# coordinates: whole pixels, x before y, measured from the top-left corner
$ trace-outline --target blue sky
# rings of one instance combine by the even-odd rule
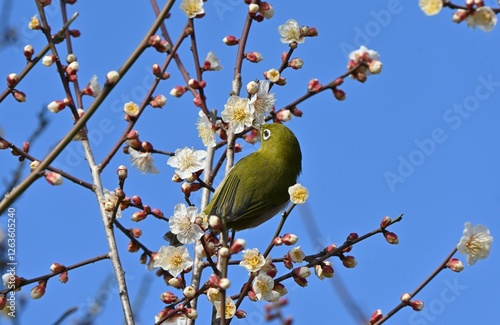
[[[289,303],[282,312],[293,316],[296,324],[314,322],[357,323],[336,290],[342,283],[367,318],[376,308],[387,312],[399,303],[400,294],[413,291],[441,262],[460,239],[465,221],[488,226],[494,236],[500,232],[499,141],[500,68],[497,64],[499,30],[488,33],[451,22],[451,9],[430,18],[421,13],[417,1],[392,0],[372,2],[296,1],[275,1],[275,17],[252,27],[247,50],[261,52],[265,60],[257,64],[244,63],[243,83],[262,77],[262,72],[279,66],[281,53],[289,49],[279,41],[278,26],[290,18],[319,29],[319,37],[306,39],[293,55],[304,60],[303,70],[286,70],[287,86],[273,88],[279,109],[304,93],[311,77],[327,83],[345,71],[348,51],[363,45],[379,52],[384,66],[381,75],[370,76],[364,84],[349,79],[341,86],[348,98],[339,103],[326,91],[298,106],[305,114],[287,123],[302,144],[303,166],[300,182],[310,189],[308,205],[294,210],[283,231],[296,233],[306,254],[311,254],[331,243],[341,244],[350,232],[363,234],[376,228],[383,216],[405,214],[403,221],[391,228],[400,238],[400,245],[389,246],[380,235],[356,245],[351,253],[359,260],[356,269],[346,269],[334,258],[335,278],[322,281],[311,275],[307,289],[286,281]],[[102,224],[93,194],[68,182],[53,188],[40,179],[16,202],[18,275],[29,278],[47,273],[53,261],[68,265],[108,252]],[[78,75],[82,87],[95,73],[102,84],[108,71],[118,69],[141,40],[155,16],[147,3],[127,1],[117,4],[79,1],[68,9],[81,12],[74,25],[83,35],[73,42],[80,68]],[[491,323],[497,306],[499,255],[495,246],[489,258],[458,274],[445,270],[416,297],[426,302],[422,313],[403,308],[389,323],[404,324]],[[34,321],[51,324],[66,310],[76,305],[80,310],[68,319],[75,320],[88,310],[97,295],[107,302],[94,324],[116,324],[122,321],[116,286],[100,287],[112,271],[108,260],[69,273],[69,283],[62,285],[55,278],[49,282],[45,296],[39,300],[28,300],[19,310],[19,325]],[[210,50],[222,59],[223,71],[206,73],[208,108],[222,110],[230,90],[236,47],[226,47],[221,40],[225,35],[240,35],[246,10],[243,1],[221,0],[205,2],[206,17],[195,21],[201,58]],[[204,149],[195,127],[198,112],[188,94],[179,99],[167,95],[172,87],[183,83],[174,65],[170,68],[171,77],[156,90],[169,98],[163,110],[148,109],[137,125],[142,140],[151,141],[156,148],[171,151],[186,146]],[[152,49],[145,52],[88,123],[93,151],[100,162],[124,129],[122,105],[131,100],[140,102],[152,81],[150,65],[163,62],[163,56]],[[19,104],[9,97],[2,103],[0,125],[7,139],[21,146],[36,125],[36,115],[48,102],[65,97],[54,67],[37,66],[18,88],[27,94],[27,103]],[[125,189],[126,195],[140,195],[143,201],[170,216],[175,205],[184,201],[178,185],[170,181],[173,171],[162,156],[155,158],[160,175],[143,175],[131,168]],[[167,289],[161,280],[138,264],[139,255],[126,252],[128,240],[117,234],[132,299],[143,302],[137,313],[138,324],[150,324],[162,305],[158,295]],[[37,12],[34,3],[14,2],[7,23],[19,32],[20,42],[3,46],[0,52],[0,76],[21,71],[25,63],[21,48],[30,43],[38,52],[45,44],[43,35],[29,30],[26,23]],[[50,126],[31,147],[30,154],[43,158],[73,124],[68,109],[57,115],[49,114]],[[152,217],[137,225],[128,220],[133,212],[127,209],[122,220],[125,227],[141,227],[143,244],[155,251],[165,243],[161,237],[168,227]],[[72,143],[53,164],[90,182],[90,176],[79,143]],[[277,217],[257,229],[241,232],[249,248],[266,246],[278,222]],[[129,157],[119,152],[102,175],[105,188],[116,188],[115,168],[121,164],[130,165]],[[242,306],[249,316],[236,324],[262,324],[264,303],[246,303]],[[176,40],[186,19],[176,4],[167,23],[172,38]],[[6,150],[0,153],[3,182],[18,163]],[[60,10],[52,5],[47,13],[54,31],[61,27]],[[179,50],[183,62],[194,76],[188,42]],[[234,268],[233,289],[237,291],[246,271]],[[202,299],[200,324],[205,324],[208,302]],[[238,159],[258,148],[245,143]],[[279,258],[287,252],[287,247],[277,247],[271,254]],[[311,239],[308,231],[315,224],[320,232]],[[17,296],[29,296],[30,285]],[[199,195],[195,194],[192,201],[199,203]],[[92,102],[84,99],[85,108]],[[6,227],[5,216],[0,222]]]

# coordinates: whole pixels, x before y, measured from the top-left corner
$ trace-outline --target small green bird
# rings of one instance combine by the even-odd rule
[[[266,124],[261,126],[261,147],[255,152],[241,159],[231,170],[217,189],[212,200],[203,212],[208,215],[216,215],[224,219],[227,229],[241,230],[255,227],[270,219],[286,206],[289,200],[288,188],[296,183],[297,178],[301,171],[302,154],[298,140],[289,128],[281,124]]]
[[[289,200],[288,188],[296,183],[297,178],[301,171],[301,164],[302,156],[299,142],[291,130],[282,124],[265,124],[260,127],[261,146],[257,151],[241,159],[230,171],[216,190],[211,201],[204,210],[205,215],[216,215],[221,218],[227,229],[241,230],[255,227],[270,219],[286,206]],[[174,245],[175,237],[170,233],[164,237]]]

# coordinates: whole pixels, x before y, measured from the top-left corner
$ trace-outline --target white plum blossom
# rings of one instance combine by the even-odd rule
[[[251,126],[253,122],[254,107],[249,105],[249,98],[242,98],[235,95],[231,95],[228,100],[224,107],[225,107],[221,114],[222,119],[225,123],[229,123],[229,129],[236,134],[242,132],[246,126]]]
[[[483,6],[478,8],[473,12],[467,16],[466,21],[468,26],[474,29],[476,26],[480,29],[487,32],[491,31],[497,22],[497,18],[495,12],[491,8],[486,6]]]
[[[278,26],[278,30],[281,36],[281,42],[284,43],[290,43],[294,42],[299,43],[303,43],[305,39],[303,35],[301,35],[300,28],[300,27],[297,21],[293,19],[289,19],[285,24]]]
[[[159,250],[156,258],[154,263],[154,267],[160,267],[170,273],[174,277],[178,276],[181,272],[189,268],[193,265],[193,261],[189,254],[187,248],[183,246],[176,247],[172,246],[162,246]]]
[[[201,139],[202,139],[203,143],[206,147],[214,147],[216,144],[215,130],[214,130],[212,122],[210,121],[203,111],[199,110],[199,118],[197,124],[198,134]]]
[[[180,7],[181,10],[186,14],[188,18],[193,18],[197,16],[197,15],[204,14],[205,12],[203,6],[203,0],[182,0]]]
[[[197,208],[192,206],[186,207],[185,204],[177,204],[174,208],[174,215],[169,219],[170,231],[175,234],[178,240],[183,244],[188,244],[193,243],[202,237],[204,233],[198,224],[195,223],[197,215]]]
[[[488,257],[490,252],[491,246],[493,239],[488,228],[483,225],[479,225],[473,226],[471,222],[466,222],[464,231],[460,241],[457,246],[457,250],[462,254],[466,255],[466,260],[469,265],[473,265],[480,259],[484,259]]]
[[[226,296],[225,299],[225,317],[226,319],[230,319],[234,316],[236,312],[236,308],[235,304],[233,300],[230,296]],[[212,302],[215,307],[217,312],[216,317],[219,318],[221,317],[221,301],[216,300],[216,301]]]
[[[258,271],[266,264],[266,260],[262,254],[260,254],[259,250],[256,248],[252,249],[243,250],[243,255],[242,260],[239,265],[245,268],[250,272],[254,272]]]
[[[298,246],[293,248],[288,252],[288,256],[289,256],[291,261],[294,262],[302,262],[306,255],[305,254],[302,250],[300,246]]]
[[[267,115],[271,111],[274,106],[276,99],[274,98],[274,94],[269,94],[269,82],[264,80],[258,82],[258,91],[252,96],[250,101],[250,105],[254,110],[254,117],[255,123],[262,124],[265,122],[266,113]]]
[[[259,272],[252,285],[253,291],[255,292],[256,296],[259,300],[265,300],[271,302],[277,301],[281,297],[278,291],[273,290],[274,286],[274,279],[263,272]]]
[[[438,14],[441,10],[443,6],[443,1],[441,0],[419,0],[419,5],[421,9],[426,15],[430,16]]]
[[[220,63],[219,58],[215,56],[216,55],[212,52],[208,52],[203,65],[203,68],[208,71],[218,71],[222,69],[223,68],[221,64]]]
[[[103,193],[103,199],[101,202],[104,206],[107,213],[107,216],[110,217],[112,216],[112,212],[115,208],[117,203],[118,203],[118,198],[114,191],[110,191],[104,188]],[[121,212],[122,212],[120,207],[118,207],[116,215],[116,218],[121,218],[122,214]]]
[[[158,174],[159,170],[154,166],[154,160],[153,156],[151,152],[142,152],[135,149],[129,146],[128,150],[132,164],[135,167],[143,173]]]
[[[207,152],[203,150],[195,150],[191,148],[186,147],[182,149],[177,149],[175,152],[175,156],[170,157],[167,162],[167,164],[174,168],[176,168],[175,172],[180,178],[185,179],[191,177],[193,172],[194,173],[205,168],[206,161],[204,160],[207,155]]]
[[[298,205],[302,204],[306,202],[309,196],[307,188],[303,186],[299,183],[298,183],[294,185],[290,187],[289,187],[288,191],[290,196],[290,201],[294,204]]]

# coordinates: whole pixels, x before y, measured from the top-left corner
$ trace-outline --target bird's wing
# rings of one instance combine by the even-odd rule
[[[220,185],[205,212],[208,215],[214,214],[225,219],[228,228],[232,228],[237,230],[256,226],[276,214],[283,205],[274,203],[272,198],[264,198],[260,195],[255,195],[249,196],[249,180],[243,182],[238,175],[238,169],[252,168],[246,165],[246,157],[236,164]],[[254,225],[257,219],[261,221]]]

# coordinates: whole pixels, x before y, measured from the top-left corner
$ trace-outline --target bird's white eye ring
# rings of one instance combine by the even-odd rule
[[[262,132],[262,136],[264,140],[268,140],[271,136],[271,131],[267,129]]]

